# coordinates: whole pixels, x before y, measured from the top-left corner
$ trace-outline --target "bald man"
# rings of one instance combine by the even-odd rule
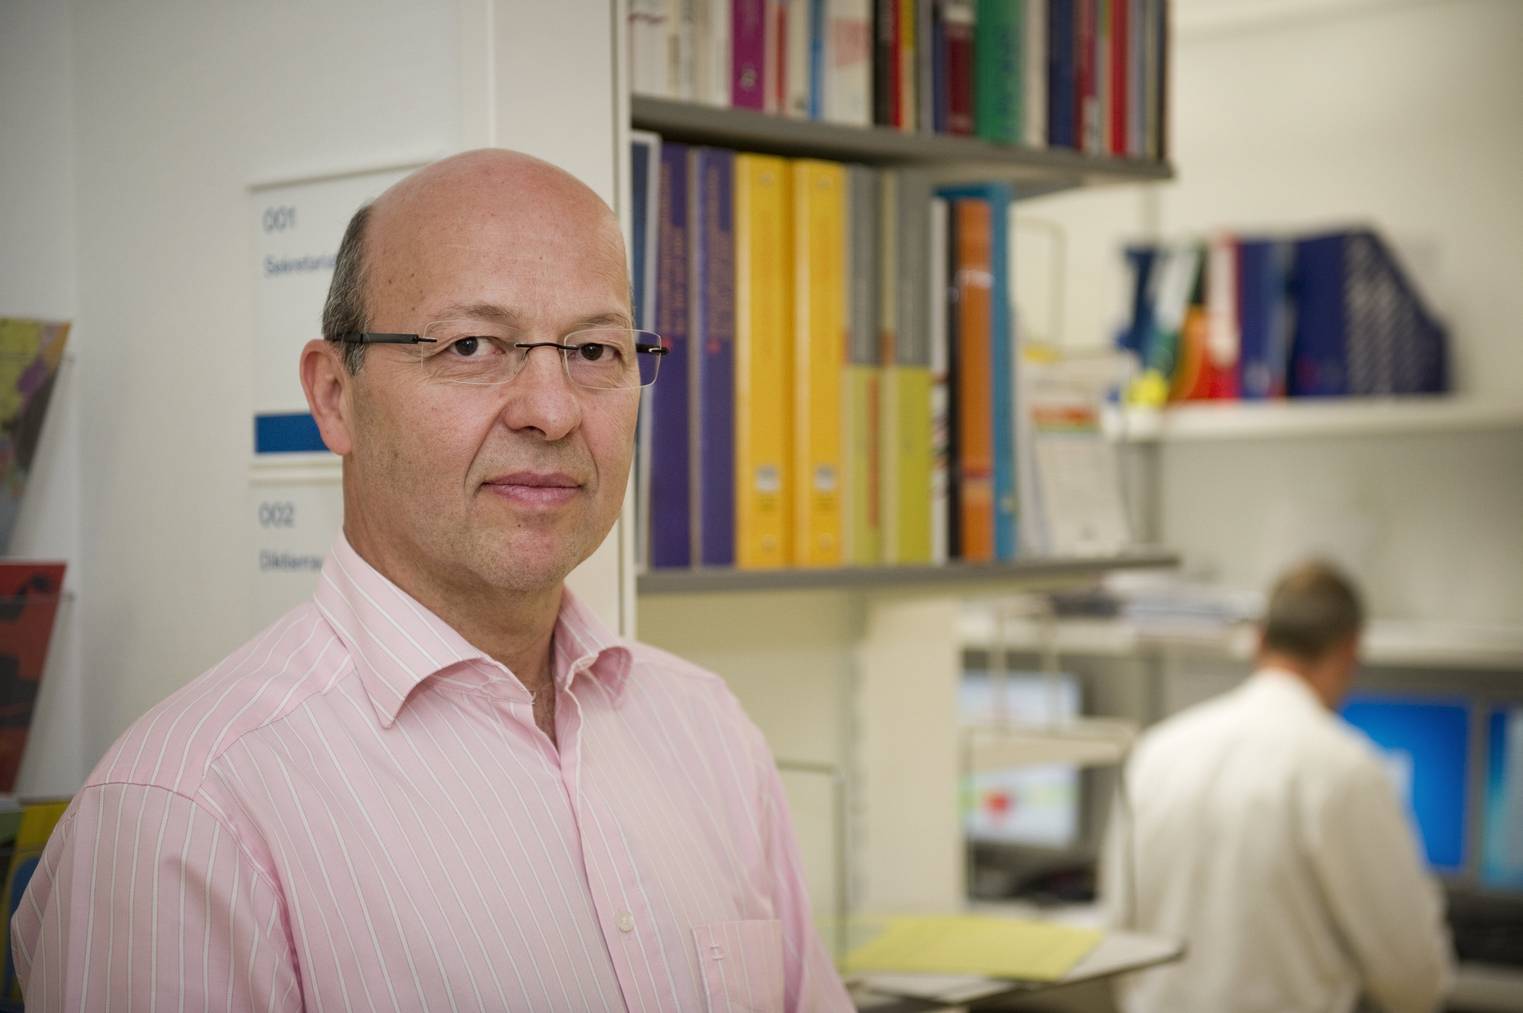
[[[718,677],[609,631],[564,588],[564,577],[599,545],[618,515],[630,468],[640,389],[658,378],[660,339],[633,329],[623,240],[612,212],[586,187],[557,168],[516,153],[478,150],[422,168],[355,215],[339,249],[322,332],[300,355],[300,379],[325,443],[343,462],[344,523],[312,598],[138,720],[103,758],[55,831],[13,923],[14,952],[29,1009],[482,1010],[850,1009],[849,1001],[813,929],[784,797],[767,745]]]

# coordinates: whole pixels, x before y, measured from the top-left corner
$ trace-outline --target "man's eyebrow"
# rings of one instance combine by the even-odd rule
[[[440,320],[459,319],[476,319],[502,323],[512,327],[521,327],[521,316],[516,310],[493,303],[467,303],[449,305],[440,311]]]
[[[511,308],[491,303],[453,304],[440,311],[440,320],[460,320],[464,319],[488,321],[501,324],[514,329],[524,329],[523,317],[519,312]],[[628,313],[621,311],[610,311],[579,318],[566,331],[571,331],[594,327],[612,327],[633,328],[633,322]]]
[[[633,328],[633,323],[629,315],[623,312],[608,312],[582,318],[576,322],[575,327],[578,329],[590,327],[612,327]]]

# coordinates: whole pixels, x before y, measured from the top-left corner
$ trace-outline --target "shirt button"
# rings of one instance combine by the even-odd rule
[[[632,932],[634,928],[634,918],[632,913],[626,911],[618,914],[616,919],[616,923],[620,931],[626,933]]]

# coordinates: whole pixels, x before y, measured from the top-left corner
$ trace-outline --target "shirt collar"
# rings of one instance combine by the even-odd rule
[[[314,603],[353,657],[358,676],[383,728],[391,727],[412,691],[428,678],[473,661],[507,670],[360,557],[341,533],[323,564]],[[580,673],[587,672],[598,678],[617,702],[621,696],[633,661],[629,648],[568,591],[564,590],[556,628],[551,669],[558,684],[568,688]]]
[[[1319,712],[1325,712],[1326,708],[1321,699],[1305,679],[1293,672],[1275,667],[1266,667],[1256,671],[1247,684],[1252,691],[1259,694],[1267,693],[1285,700],[1292,700],[1306,705]]]

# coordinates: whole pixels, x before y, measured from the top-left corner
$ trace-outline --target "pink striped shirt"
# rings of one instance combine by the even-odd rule
[[[850,1002],[812,926],[784,795],[767,747],[720,679],[656,649],[616,639],[567,593],[553,638],[558,751],[534,723],[531,696],[516,678],[369,566],[340,538],[325,564],[315,597],[138,720],[109,751],[59,823],[13,923],[13,947],[29,1010],[551,1010],[850,1009]]]

